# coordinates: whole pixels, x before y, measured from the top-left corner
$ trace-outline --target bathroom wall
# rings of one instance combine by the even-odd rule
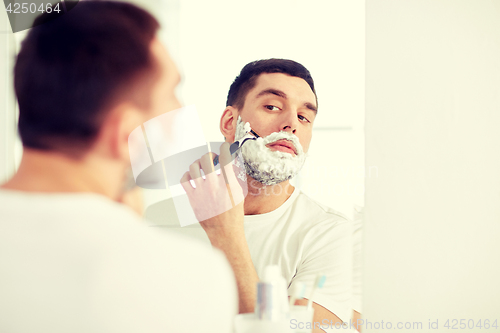
[[[495,320],[500,325],[500,211],[500,31],[500,1],[431,0],[414,0],[398,1],[376,0],[366,2],[366,165],[378,166],[378,177],[366,180],[364,247],[364,317],[379,324],[379,328],[364,327],[364,333],[385,331],[380,328],[380,322],[406,325],[404,332],[428,332],[449,331],[445,326],[447,319],[449,328],[464,329],[468,332],[500,332],[491,326]],[[414,322],[422,322],[423,328],[418,329]],[[486,318],[490,327],[486,329]]]

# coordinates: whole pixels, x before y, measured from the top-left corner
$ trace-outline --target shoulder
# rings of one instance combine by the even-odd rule
[[[299,190],[296,200],[295,199],[293,206],[296,211],[303,211],[307,216],[307,221],[325,222],[337,224],[342,224],[347,223],[351,220],[347,216],[338,211],[315,200],[311,198],[306,194]]]
[[[193,311],[186,311],[196,304],[198,320],[204,323],[210,332],[229,332],[230,324],[237,310],[237,291],[233,273],[223,254],[196,240],[174,233],[161,232],[149,226],[142,218],[126,207],[102,196],[87,194],[58,194],[48,195],[0,192],[0,202],[8,204],[8,209],[0,210],[0,261],[9,253],[14,253],[20,260],[37,262],[45,271],[50,272],[50,280],[39,278],[25,280],[23,287],[46,291],[55,297],[57,304],[67,304],[60,294],[61,285],[73,289],[72,298],[80,305],[92,304],[92,314],[106,313],[105,322],[117,327],[116,331],[129,332],[140,325],[156,332],[186,332],[190,329],[184,324],[192,320]],[[65,306],[49,313],[64,313],[63,317],[72,318],[74,306]],[[91,321],[101,325],[100,318]],[[20,265],[13,265],[13,272]]]
[[[291,206],[287,216],[287,227],[288,231],[300,235],[302,239],[316,242],[322,239],[327,239],[333,241],[338,241],[350,238],[352,231],[352,224],[348,217],[334,209],[318,202],[299,190],[297,195]]]
[[[122,251],[131,252],[139,251],[158,260],[168,261],[172,264],[175,263],[188,269],[195,265],[200,265],[207,268],[211,265],[224,266],[225,262],[224,257],[208,244],[202,242],[186,235],[179,233],[162,230],[150,225],[146,220],[139,216],[132,210],[121,204],[112,202],[107,204],[113,206],[107,215],[108,221],[106,230],[121,238],[114,243],[123,247]]]
[[[220,257],[205,244],[189,237],[177,234],[160,232],[149,226],[145,220],[128,207],[103,196],[89,193],[56,193],[50,194],[30,193],[18,191],[0,190],[0,202],[6,206],[0,213],[3,229],[8,228],[9,232],[21,234],[29,230],[41,233],[40,238],[51,236],[55,240],[67,240],[69,248],[75,250],[88,249],[82,253],[98,253],[104,257],[125,257],[129,256],[138,257],[145,256],[175,263],[175,258],[179,258],[179,266],[184,259],[192,262],[219,261]],[[6,223],[12,221],[18,223]]]

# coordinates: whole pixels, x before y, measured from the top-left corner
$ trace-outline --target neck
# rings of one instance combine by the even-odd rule
[[[11,180],[1,186],[1,188],[15,190],[30,192],[37,192],[54,193],[61,192],[65,193],[78,192],[97,193],[108,197],[115,200],[120,194],[121,187],[125,172],[125,168],[117,162],[104,161],[102,157],[95,156],[88,154],[78,160],[60,153],[49,151],[42,151],[25,148],[20,166],[17,172]]]
[[[287,181],[274,185],[264,185],[247,175],[248,195],[245,197],[244,208],[245,215],[254,215],[268,213],[278,208],[290,197],[294,190],[294,187]]]

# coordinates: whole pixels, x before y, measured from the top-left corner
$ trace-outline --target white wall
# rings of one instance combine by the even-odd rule
[[[408,0],[402,1],[376,0],[366,2],[367,31],[366,104],[366,165],[378,165],[379,177],[366,179],[366,201],[364,293],[364,315],[369,321],[400,322],[423,322],[423,330],[405,328],[405,332],[430,332],[445,331],[446,319],[458,319],[457,329],[461,319],[478,321],[488,319],[491,323],[496,319],[500,328],[500,29],[500,2],[483,0]],[[483,329],[465,330],[471,332],[500,332],[499,328]],[[438,321],[439,329],[429,330],[429,321]],[[381,332],[374,327],[363,332]]]

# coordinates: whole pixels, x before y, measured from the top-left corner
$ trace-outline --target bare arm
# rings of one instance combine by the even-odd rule
[[[352,322],[354,327],[360,332],[361,332],[361,325],[358,326],[358,320],[362,319],[361,318],[361,314],[358,312],[354,310],[353,311],[353,317]],[[360,324],[362,323],[360,322],[359,322]]]
[[[256,284],[259,279],[252,261],[244,231],[243,192],[235,176],[229,150],[229,144],[224,143],[221,147],[220,163],[222,172],[219,176],[214,172],[213,163],[214,155],[210,153],[204,155],[190,166],[190,170],[182,176],[181,183],[187,194],[196,216],[207,235],[212,245],[224,252],[234,272],[237,284],[239,297],[239,313],[253,312],[256,298]],[[190,180],[195,182],[196,188],[191,187]],[[201,177],[200,169],[205,174],[205,178]]]
[[[333,313],[322,306],[318,304],[313,302],[312,306],[314,310],[313,323],[313,328],[312,333],[325,333],[320,327],[322,325],[330,327],[335,325],[336,322],[342,324],[342,320]],[[295,305],[307,305],[309,300],[304,298],[295,302]]]
[[[237,284],[239,297],[239,313],[247,313],[254,312],[254,308],[256,297],[256,285],[259,279],[251,258],[244,232],[242,229],[234,230],[226,230],[223,228],[216,228],[204,227],[205,230],[213,246],[222,250],[225,254],[234,272]]]

